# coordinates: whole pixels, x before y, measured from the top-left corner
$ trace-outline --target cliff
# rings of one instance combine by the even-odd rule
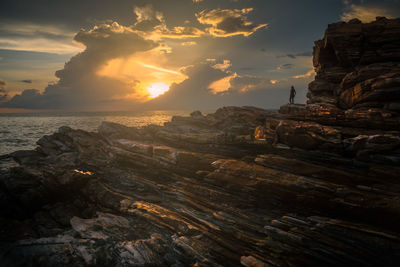
[[[400,261],[400,151],[399,112],[394,108],[398,103],[398,78],[400,21],[381,19],[365,25],[355,21],[330,25],[323,40],[315,42],[314,57],[317,76],[311,84],[308,105],[283,105],[280,114],[253,107],[224,107],[207,116],[197,111],[186,117],[175,117],[163,126],[129,127],[104,121],[96,133],[62,127],[56,133],[39,139],[37,150],[16,152],[0,158],[0,248],[0,262],[3,266],[46,265],[80,266],[84,265],[117,266],[389,266],[397,266]],[[348,96],[358,87],[362,88],[359,95]]]

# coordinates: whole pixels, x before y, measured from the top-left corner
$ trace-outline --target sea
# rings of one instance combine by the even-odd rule
[[[0,155],[7,154],[19,150],[30,150],[36,148],[36,143],[42,136],[51,134],[57,131],[60,126],[68,126],[74,129],[82,129],[88,131],[96,131],[102,122],[106,121],[118,123],[128,126],[142,127],[150,124],[161,125],[168,121],[175,115],[185,116],[189,115],[191,111],[175,110],[167,110],[169,111],[117,112],[53,112],[0,114]]]

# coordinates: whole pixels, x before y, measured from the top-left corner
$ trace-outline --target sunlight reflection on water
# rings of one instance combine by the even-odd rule
[[[97,131],[98,126],[104,121],[116,122],[128,126],[134,126],[138,127],[150,124],[162,125],[165,122],[170,120],[173,115],[188,115],[191,111],[147,111],[145,112],[82,112],[48,113],[12,114],[0,114],[0,155],[19,150],[34,149],[36,146],[36,141],[44,135],[48,135],[54,133],[60,126],[68,126],[75,129],[81,129],[89,131]]]

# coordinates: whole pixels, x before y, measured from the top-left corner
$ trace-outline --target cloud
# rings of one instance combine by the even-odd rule
[[[274,84],[271,80],[264,77],[255,76],[251,75],[245,75],[239,76],[239,75],[230,80],[231,85],[229,90],[243,93],[254,90],[259,90],[266,89],[270,88],[272,84]]]
[[[217,37],[227,37],[237,35],[249,36],[258,30],[267,26],[267,24],[263,24],[257,25],[252,22],[248,21],[246,16],[249,12],[253,11],[253,8],[248,8],[246,9],[216,9],[208,11],[204,10],[196,14],[197,19],[201,24],[212,25],[205,30],[211,35]]]
[[[221,63],[216,64],[212,66],[213,68],[218,69],[222,71],[224,71],[232,66],[231,62],[229,61],[231,60],[223,60],[223,62]]]
[[[149,4],[141,7],[137,6],[134,7],[133,11],[137,18],[135,22],[132,27],[136,30],[146,32],[146,36],[151,39],[155,40],[159,40],[163,38],[178,39],[197,38],[205,34],[203,31],[195,27],[186,25],[184,26],[176,26],[171,29],[167,27],[165,18],[162,12],[155,10],[152,5]]]
[[[184,109],[191,109],[213,107],[222,99],[218,98],[215,98],[209,87],[211,83],[229,76],[229,74],[217,68],[213,68],[214,62],[201,62],[188,66],[182,69],[182,71],[188,78],[180,83],[171,85],[170,90],[160,97],[148,102],[145,106],[152,108],[170,108],[172,103],[178,107]]]
[[[264,77],[251,75],[240,75],[234,72],[228,70],[232,65],[230,60],[223,60],[223,62],[212,65],[210,65],[212,68],[217,69],[225,73],[224,77],[220,79],[213,81],[208,87],[213,94],[221,94],[221,95],[237,93],[243,93],[254,90],[264,89],[270,87],[272,83],[270,80]],[[214,61],[209,61],[210,63]]]
[[[238,76],[237,73],[226,73],[230,75],[220,79],[213,82],[209,85],[208,89],[210,89],[213,94],[218,94],[223,95],[229,91],[231,87],[231,81]]]
[[[383,7],[373,6],[365,6],[352,4],[348,6],[348,7],[345,11],[341,16],[341,20],[344,21],[348,21],[352,19],[357,18],[363,22],[365,22],[364,23],[373,21],[377,18],[375,17],[381,16],[389,18],[391,18],[395,17],[393,11]]]
[[[134,7],[133,11],[136,16],[136,22],[133,26],[136,30],[147,31],[153,30],[156,26],[162,25],[165,24],[165,19],[162,13],[158,11],[155,10],[152,5],[149,4],[141,7],[137,6]]]
[[[160,25],[156,27],[154,33],[158,35],[161,38],[178,39],[197,38],[203,36],[205,33],[201,30],[195,27],[187,26],[178,26],[171,28],[173,29],[168,29],[166,25]]]
[[[65,65],[63,69],[56,71],[55,75],[59,79],[57,83],[47,86],[42,94],[35,90],[25,90],[22,94],[14,96],[11,100],[3,105],[8,107],[45,108],[69,108],[94,106],[119,96],[123,96],[131,93],[135,90],[134,85],[126,82],[111,78],[97,75],[97,71],[111,59],[128,56],[141,51],[147,51],[154,48],[158,45],[151,40],[146,40],[129,27],[125,27],[115,22],[111,24],[104,24],[97,26],[90,30],[81,30],[75,35],[74,40],[86,46],[85,50],[71,58]]]
[[[0,22],[0,49],[5,49],[25,51],[29,51],[44,52],[62,54],[67,54],[80,52],[83,48],[72,41],[74,33],[61,27],[28,23],[8,23]]]
[[[0,80],[0,103],[7,101],[9,98],[7,91],[7,82],[1,79]]]
[[[32,80],[26,79],[27,80],[22,80],[19,82],[30,84],[32,83]]]
[[[307,73],[299,75],[292,76],[293,79],[300,79],[309,78],[315,75],[315,73],[314,69],[312,69],[307,72]]]
[[[151,109],[169,109],[172,107],[176,109],[212,109],[223,106],[232,105],[244,105],[267,106],[271,108],[278,107],[287,101],[288,93],[290,86],[288,83],[277,84],[265,77],[246,75],[240,75],[234,72],[227,70],[223,71],[217,68],[212,68],[216,64],[223,64],[223,62],[209,61],[205,61],[186,67],[183,71],[187,77],[183,82],[172,85],[169,91],[161,96],[144,104],[144,107]],[[306,82],[296,83],[300,88],[306,86]]]
[[[292,59],[296,59],[298,57],[310,57],[312,56],[312,52],[310,51],[306,52],[304,52],[293,54],[290,53],[282,55],[278,55],[277,58],[287,57]]]
[[[40,109],[49,105],[48,104],[47,102],[49,99],[43,97],[39,90],[33,89],[26,89],[28,90],[24,90],[21,94],[18,94],[13,97],[7,102],[6,103],[5,107],[20,108],[25,108]]]
[[[293,68],[294,64],[288,63],[287,64],[283,64],[277,67],[277,70],[282,70],[289,69]]]
[[[190,41],[186,42],[182,42],[181,45],[184,46],[192,46],[197,45],[197,42],[193,41]]]

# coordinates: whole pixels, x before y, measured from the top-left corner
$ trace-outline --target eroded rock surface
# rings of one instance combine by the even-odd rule
[[[1,266],[216,266],[398,266],[400,261],[400,136],[397,111],[390,107],[396,106],[397,99],[349,100],[345,93],[370,79],[373,90],[393,90],[399,60],[397,56],[398,20],[379,19],[371,24],[361,24],[356,21],[332,25],[328,29],[324,40],[316,43],[314,60],[317,70],[316,81],[310,85],[310,92],[328,97],[330,101],[316,102],[311,96],[309,104],[285,106],[277,113],[253,107],[226,107],[206,116],[197,111],[186,117],[175,117],[163,126],[129,127],[105,121],[95,133],[61,127],[58,132],[40,139],[36,150],[17,152],[0,157],[0,260]],[[388,43],[393,44],[390,54],[386,48]],[[377,51],[368,46],[373,41]],[[367,46],[361,53],[357,48]]]

